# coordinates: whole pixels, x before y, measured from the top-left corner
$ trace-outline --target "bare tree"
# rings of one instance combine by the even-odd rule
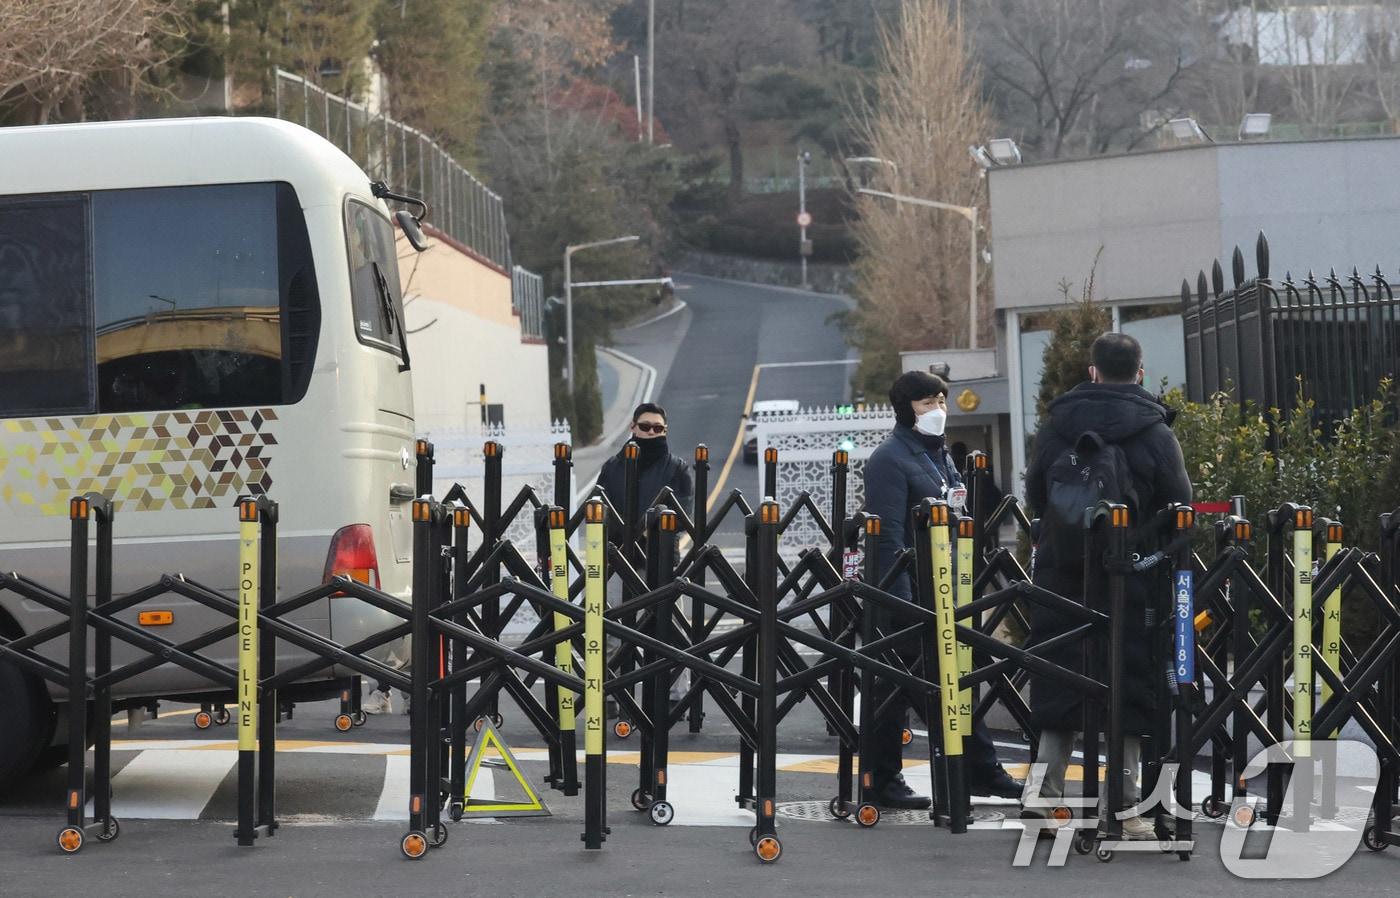
[[[1191,4],[1153,0],[966,0],[964,7],[975,17],[980,54],[999,121],[1043,158],[1135,147],[1177,109],[1192,53],[1188,43],[1195,14]]]
[[[9,107],[13,119],[46,124],[60,107],[80,100],[85,87],[95,77],[104,75],[124,78],[134,90],[142,74],[173,56],[165,37],[182,32],[182,22],[189,4],[181,0],[6,0],[0,3],[0,106]]]
[[[881,62],[870,99],[855,100],[853,130],[871,154],[889,163],[881,180],[894,192],[971,208],[983,202],[981,170],[970,159],[967,146],[984,138],[990,115],[981,94],[978,72],[971,58],[962,21],[945,0],[905,0],[897,19],[881,31]],[[884,199],[862,197],[856,232],[861,254],[856,265],[859,301],[856,317],[856,338],[864,350],[861,377],[867,384],[884,378],[898,351],[964,345],[968,328],[968,223],[955,213],[896,204]]]
[[[1394,132],[1400,124],[1400,0],[1380,0],[1369,7],[1365,17],[1366,60],[1370,90]]]

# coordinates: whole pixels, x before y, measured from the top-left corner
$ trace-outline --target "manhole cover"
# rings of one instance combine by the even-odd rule
[[[777,816],[790,819],[823,822],[836,820],[829,812],[829,801],[795,801],[778,803]],[[882,809],[879,825],[933,825],[926,810],[910,810]],[[979,828],[991,827],[998,828],[1006,816],[1000,812],[974,809],[972,826]],[[855,823],[851,817],[844,822]]]

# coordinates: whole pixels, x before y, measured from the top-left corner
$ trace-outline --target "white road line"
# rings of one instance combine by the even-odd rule
[[[753,827],[754,811],[741,809],[734,800],[738,787],[738,770],[736,765],[728,767],[719,767],[704,765],[668,765],[667,800],[674,806],[676,815],[673,823],[688,826],[716,826]]]
[[[391,755],[385,758],[385,775],[377,807],[371,819],[375,820],[402,821],[409,819],[408,806],[410,783],[410,758],[405,756]]]
[[[208,803],[237,760],[237,750],[186,751],[182,750],[145,750],[112,777],[113,814],[119,818],[140,819],[198,819]]]
[[[674,307],[666,311],[644,321],[621,328],[618,330],[630,330],[639,329],[661,321],[683,310],[688,304],[684,301],[678,299]]]

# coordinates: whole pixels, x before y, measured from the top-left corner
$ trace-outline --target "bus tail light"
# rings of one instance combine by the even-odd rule
[[[380,585],[379,567],[371,527],[367,524],[352,524],[339,529],[332,537],[323,576],[323,583],[327,583],[337,576],[346,576],[377,589]]]

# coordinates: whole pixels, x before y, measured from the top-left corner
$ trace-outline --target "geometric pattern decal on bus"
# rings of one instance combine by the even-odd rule
[[[117,510],[137,511],[231,507],[240,494],[268,494],[272,484],[270,469],[276,440],[271,424],[277,420],[275,409],[182,411],[5,420],[0,449],[0,504],[16,511],[37,511],[46,516],[67,514],[70,497],[88,492],[100,493],[114,500]]]

